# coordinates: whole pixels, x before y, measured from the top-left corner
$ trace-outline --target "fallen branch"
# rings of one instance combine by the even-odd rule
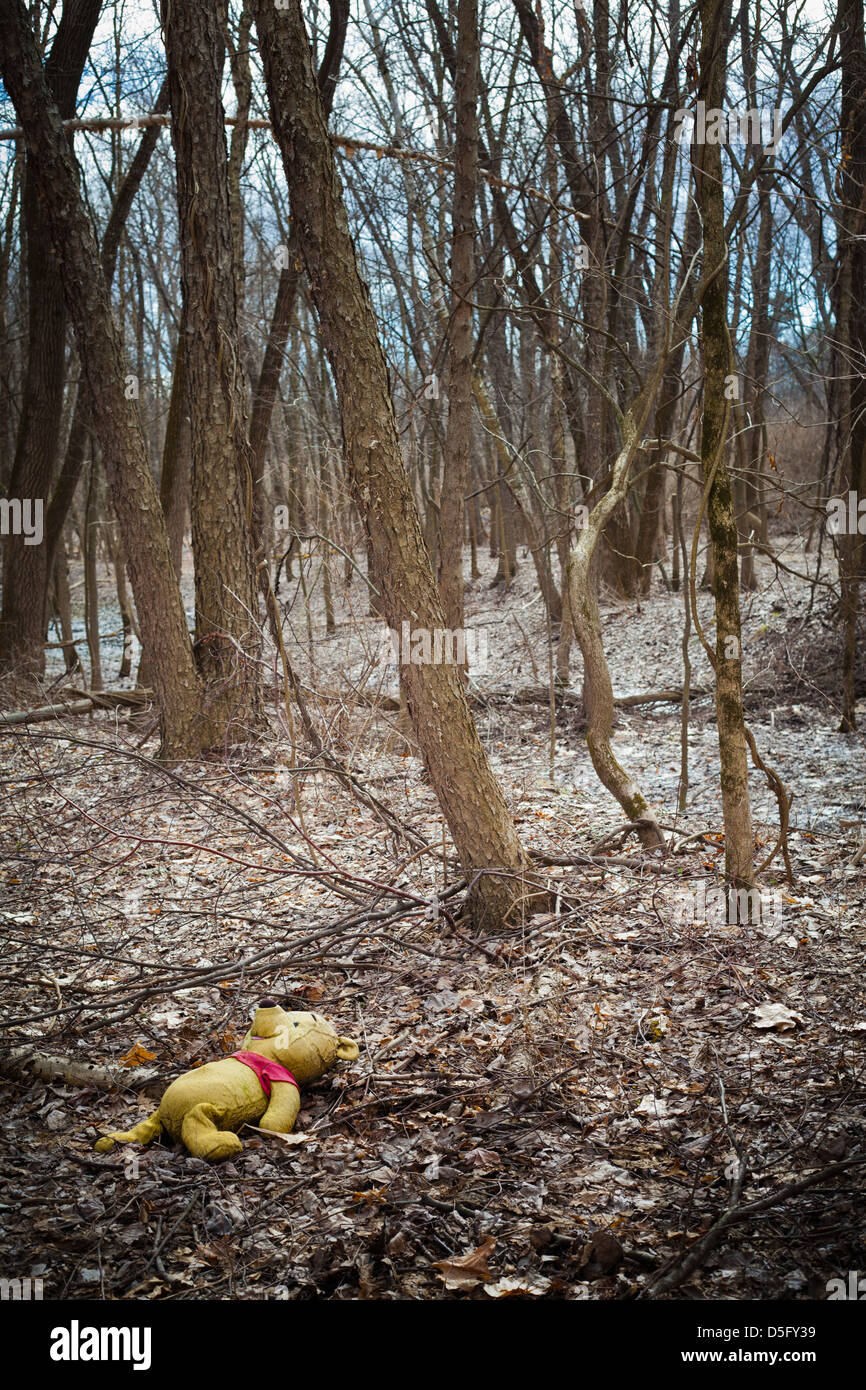
[[[0,725],[14,726],[47,721],[61,717],[84,714],[99,708],[112,709],[121,707],[140,708],[151,703],[153,696],[151,690],[125,690],[95,692],[72,690],[69,694],[75,698],[53,704],[20,711],[0,712]]]
[[[630,707],[659,702],[670,702],[681,703],[683,696],[683,691],[681,687],[657,690],[630,696],[614,696],[614,705],[621,707]],[[702,695],[706,693],[701,687],[691,686],[690,691],[690,697]]]
[[[498,700],[520,704],[532,704],[539,703],[548,705],[550,701],[550,692],[547,686],[527,686],[512,692],[492,692],[477,698],[478,703],[487,703]],[[673,687],[631,695],[613,697],[614,705],[624,708],[663,702],[681,702],[683,693],[681,687]],[[556,704],[571,707],[582,708],[583,702],[582,696],[572,691],[556,689],[555,694]],[[705,693],[702,688],[692,687],[690,695],[700,695]]]
[[[470,702],[481,707],[494,703],[533,704],[550,705],[550,692],[547,686],[526,686],[512,692],[507,691],[469,692]],[[316,699],[347,704],[355,703],[364,707],[396,712],[400,707],[399,699],[386,693],[372,696],[360,691],[340,692],[326,688],[315,691]],[[682,699],[682,687],[673,687],[638,694],[614,697],[615,706],[625,708],[664,702],[679,703]],[[582,696],[574,691],[557,688],[554,693],[557,706],[581,709],[583,705]],[[693,687],[690,694],[701,695],[706,693],[701,687]]]
[[[92,699],[80,700],[49,705],[22,711],[0,712],[0,725],[15,726],[51,720],[66,715],[77,715],[92,711],[95,707]]]
[[[721,1241],[726,1231],[731,1227],[748,1221],[765,1210],[853,1167],[866,1163],[866,1157],[861,1156],[832,1164],[786,1186],[766,1197],[744,1204],[732,1204],[694,1244],[671,1265],[664,1267],[637,1295],[638,1299],[657,1297],[678,1287],[695,1271],[704,1259]]]
[[[346,705],[353,703],[368,708],[390,711],[400,711],[400,702],[398,698],[392,695],[382,694],[372,696],[363,691],[351,690],[342,692],[326,688],[312,690],[315,699],[326,702],[334,702]]]
[[[0,1074],[14,1079],[27,1080],[35,1077],[47,1081],[61,1081],[70,1085],[113,1091],[124,1088],[136,1090],[149,1095],[161,1095],[166,1081],[153,1068],[101,1066],[43,1053],[31,1046],[23,1046],[0,1056]]]
[[[96,707],[109,709],[118,708],[143,708],[154,703],[155,695],[151,689],[140,687],[128,690],[109,690],[95,691],[71,689],[69,694],[91,700]]]
[[[682,879],[683,870],[681,866],[674,866],[646,857],[641,858],[603,854],[590,855],[578,853],[566,856],[554,856],[540,851],[530,850],[530,856],[533,862],[548,867],[568,867],[625,868],[641,873],[645,871],[661,875],[671,875]]]

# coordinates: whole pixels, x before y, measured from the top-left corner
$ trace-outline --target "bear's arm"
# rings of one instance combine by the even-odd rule
[[[259,1128],[279,1133],[289,1133],[293,1130],[300,1108],[300,1096],[298,1087],[289,1082],[274,1081],[272,1085],[270,1100],[267,1109],[258,1123]]]

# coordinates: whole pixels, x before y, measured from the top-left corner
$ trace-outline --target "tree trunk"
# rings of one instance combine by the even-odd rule
[[[179,586],[182,586],[183,546],[189,503],[191,457],[191,436],[186,365],[186,314],[182,306],[179,322],[174,357],[171,388],[162,453],[159,482],[159,496],[173,567]],[[147,649],[142,647],[137,675],[137,685],[145,689],[151,684]]]
[[[293,234],[286,249],[285,263],[281,268],[272,319],[254,398],[250,429],[251,464],[254,490],[253,533],[258,565],[266,564],[269,539],[265,522],[264,471],[269,433],[293,317],[301,265],[300,249]],[[330,0],[330,26],[328,39],[317,77],[326,117],[330,114],[342,59],[349,13],[349,0]]]
[[[866,350],[866,122],[866,47],[863,0],[839,0],[842,64],[842,156],[840,168],[841,206],[838,216],[839,262],[840,269],[837,302],[838,371],[842,379],[840,423],[842,461],[840,471],[841,488],[856,492],[859,500],[866,496],[866,376],[856,364],[862,364]],[[846,529],[839,538],[839,566],[843,641],[842,664],[842,714],[840,732],[853,732],[856,728],[855,664],[863,550],[863,537]]]
[[[266,562],[270,538],[266,518],[265,470],[269,434],[293,316],[300,269],[300,254],[296,240],[292,236],[287,249],[288,263],[281,270],[271,324],[254,399],[250,427],[251,464],[253,483],[253,536],[258,566]]]
[[[121,660],[118,672],[118,679],[126,679],[131,675],[132,667],[133,635],[137,635],[137,628],[130,604],[126,576],[126,563],[121,544],[114,525],[109,523],[106,528],[106,536],[115,576],[115,585],[122,626],[123,644]]]
[[[178,330],[171,389],[161,463],[159,492],[174,569],[179,583],[182,577],[183,543],[188,506],[191,451],[191,438],[186,357],[187,323],[186,314],[182,308]]]
[[[252,78],[249,59],[252,18],[250,0],[243,0],[237,23],[237,39],[235,43],[227,5],[221,0],[219,8],[223,34],[229,53],[230,67],[236,102],[236,118],[232,128],[228,159],[228,186],[235,283],[239,318],[243,317],[246,273],[245,256],[245,229],[242,187],[242,176],[249,135],[249,121],[252,96]]]
[[[761,513],[761,477],[765,447],[765,433],[764,404],[770,364],[771,330],[769,307],[773,228],[772,184],[771,175],[764,173],[758,177],[758,198],[761,211],[757,250],[752,281],[750,340],[748,354],[748,377],[747,424],[742,438],[745,457],[742,498],[744,512]],[[748,540],[742,551],[741,570],[741,587],[753,591],[758,587],[753,545]],[[744,528],[747,539],[752,528],[746,520]]]
[[[261,641],[252,542],[252,482],[247,425],[247,395],[240,343],[224,117],[221,95],[225,48],[219,0],[200,0],[193,6],[162,1],[162,16],[168,64],[181,243],[181,275],[186,326],[185,360],[192,439],[191,500],[192,541],[195,563],[196,659],[205,684],[204,713],[214,744],[244,740],[260,721],[262,706],[261,669],[257,660]]]
[[[708,488],[707,515],[712,549],[716,628],[715,656],[716,702],[726,854],[726,875],[732,886],[747,885],[753,882],[754,850],[748,783],[748,764],[742,697],[742,659],[738,572],[738,537],[730,479],[724,456],[728,425],[729,404],[726,398],[726,379],[733,369],[727,317],[728,251],[725,239],[724,185],[721,146],[704,142],[693,147],[696,196],[703,227],[703,275],[706,281],[702,299],[701,334],[704,376],[701,454],[704,479]],[[706,102],[706,110],[724,109],[731,0],[700,0],[701,33],[698,99]]]
[[[103,689],[100,634],[100,611],[98,577],[99,526],[98,475],[96,459],[91,455],[88,471],[83,525],[81,538],[84,566],[85,590],[85,626],[90,665],[90,689],[96,691]]]
[[[586,266],[581,277],[581,316],[584,326],[584,368],[590,379],[586,384],[586,407],[569,409],[575,446],[580,456],[581,469],[601,492],[607,490],[610,474],[607,464],[612,434],[611,410],[599,387],[610,387],[610,356],[605,319],[614,313],[618,291],[615,284],[605,284],[609,214],[603,180],[587,171],[603,167],[607,151],[612,155],[616,144],[611,128],[608,85],[609,55],[609,7],[605,0],[598,0],[593,9],[596,69],[588,126],[592,158],[588,166],[579,151],[574,125],[565,100],[566,85],[553,72],[553,54],[546,44],[541,12],[528,0],[513,0],[531,63],[542,85],[550,124],[559,152],[574,209],[586,217],[578,224]],[[640,573],[625,505],[610,512],[602,557],[606,578],[627,597],[637,592]]]
[[[91,434],[88,397],[85,389],[78,390],[63,462],[47,511],[45,531],[48,564],[53,566],[53,559],[81,474]],[[100,253],[103,272],[108,288],[113,284],[119,246],[129,213],[159,138],[160,126],[146,127],[118,192],[104,231]],[[164,81],[154,105],[155,114],[168,111],[168,84]]]
[[[468,485],[472,416],[473,336],[471,299],[475,280],[475,210],[477,167],[477,121],[479,40],[477,0],[458,0],[457,70],[455,84],[456,131],[453,215],[451,310],[449,352],[448,411],[439,520],[439,586],[448,628],[464,628],[463,542],[465,526],[464,498]]]
[[[32,166],[32,152],[28,146],[22,202],[22,220],[26,245],[29,314],[27,368],[14,462],[7,490],[10,497],[37,499],[46,507],[50,496],[59,444],[64,388],[67,321],[57,252],[48,233],[48,217],[40,192],[40,181]],[[0,669],[17,671],[23,676],[41,676],[44,670],[44,645],[47,588],[51,569],[47,545],[26,545],[24,536],[9,535],[4,546],[2,612],[0,616]],[[65,0],[61,19],[41,79],[63,120],[74,117],[79,83],[101,7],[101,0]]]
[[[66,551],[61,539],[61,543],[55,552],[53,578],[56,616],[61,638],[66,674],[81,670],[81,663],[74,643],[71,612],[71,604]]]
[[[164,756],[183,757],[197,752],[200,697],[182,603],[173,570],[157,495],[149,470],[146,448],[136,407],[124,395],[125,368],[122,344],[114,319],[96,242],[79,194],[77,170],[62,127],[60,115],[50,95],[22,0],[0,0],[0,71],[27,139],[32,173],[42,205],[46,235],[61,266],[67,308],[75,333],[84,384],[90,395],[94,431],[101,447],[103,467],[114,499],[144,639],[151,654],[153,683],[159,709]]]
[[[663,843],[657,815],[635,781],[618,762],[611,747],[614,715],[614,704],[611,680],[603,648],[597,596],[597,577],[593,561],[600,540],[616,507],[621,505],[627,494],[629,475],[661,369],[657,366],[642,393],[624,419],[622,429],[622,448],[614,466],[609,489],[592,510],[579,531],[567,565],[570,616],[583,658],[584,670],[584,704],[587,721],[586,738],[594,768],[601,782],[615,798],[631,820],[640,822],[639,838],[648,849]]]
[[[299,0],[276,12],[274,0],[255,0],[256,20],[274,132],[282,153],[300,245],[337,390],[348,473],[367,533],[374,575],[390,626],[400,632],[404,621],[429,633],[446,627],[439,594],[423,542],[418,514],[403,462],[389,389],[387,368],[368,291],[361,279],[315,78]],[[470,901],[476,922],[489,927],[510,918],[531,892],[524,876],[528,863],[500,788],[488,764],[456,666],[445,663],[400,666],[408,706],[430,779],[444,812],[463,868],[470,880]]]

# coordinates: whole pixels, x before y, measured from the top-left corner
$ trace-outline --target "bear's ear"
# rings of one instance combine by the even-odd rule
[[[278,1032],[280,1028],[285,1026],[285,1015],[277,1005],[267,1007],[259,1006],[255,1012],[252,1024],[252,1032],[257,1036],[263,1038],[271,1038]]]
[[[357,1043],[351,1039],[346,1037],[338,1037],[337,1056],[340,1060],[347,1061],[352,1061],[358,1058],[359,1054],[359,1049]]]

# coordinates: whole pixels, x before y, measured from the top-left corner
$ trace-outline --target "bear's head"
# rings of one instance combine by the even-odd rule
[[[242,1048],[279,1062],[289,1070],[300,1084],[316,1080],[334,1067],[338,1060],[351,1061],[359,1057],[358,1045],[349,1038],[338,1036],[334,1028],[319,1014],[310,1012],[287,1012],[268,999],[256,1009],[250,1030],[243,1041]]]

